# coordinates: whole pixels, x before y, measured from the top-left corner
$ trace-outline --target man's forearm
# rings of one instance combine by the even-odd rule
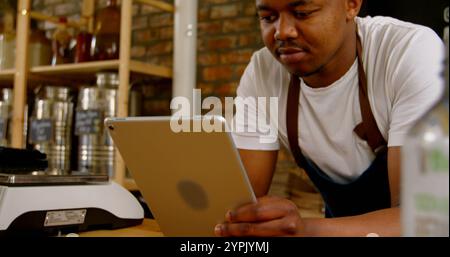
[[[307,218],[303,219],[304,225],[302,230],[299,235],[302,236],[365,236],[370,233],[375,233],[381,236],[401,236],[400,217],[400,210],[399,206],[394,208],[390,208],[356,216],[326,219],[322,218]]]

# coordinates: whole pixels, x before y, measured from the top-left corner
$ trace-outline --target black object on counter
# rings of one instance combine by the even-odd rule
[[[0,172],[8,174],[27,173],[35,171],[42,171],[48,168],[48,162],[46,154],[44,154],[37,150],[19,149],[3,147],[0,147]]]

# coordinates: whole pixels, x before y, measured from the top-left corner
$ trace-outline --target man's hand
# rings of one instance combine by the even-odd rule
[[[296,205],[292,202],[283,198],[266,196],[258,199],[257,203],[245,205],[235,210],[227,211],[224,224],[218,224],[215,229],[215,234],[219,236],[293,236],[298,235],[303,228],[304,225],[300,216]]]

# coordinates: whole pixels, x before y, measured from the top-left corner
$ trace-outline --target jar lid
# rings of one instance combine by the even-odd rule
[[[69,94],[71,93],[70,88],[66,87],[60,87],[50,86],[46,86],[44,90],[44,93],[42,97],[46,99],[62,100],[66,101],[70,100],[71,95]]]
[[[119,78],[118,73],[114,72],[99,72],[96,74],[97,80],[97,86],[101,87],[112,88],[117,88],[119,85]]]

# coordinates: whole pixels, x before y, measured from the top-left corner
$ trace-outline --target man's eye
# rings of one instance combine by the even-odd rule
[[[302,18],[300,19],[307,18],[311,13],[312,12],[299,11],[294,11],[294,16],[297,18]]]
[[[274,15],[263,15],[265,16],[261,16],[259,17],[261,21],[268,23],[271,23],[275,21],[276,20],[276,16]]]

